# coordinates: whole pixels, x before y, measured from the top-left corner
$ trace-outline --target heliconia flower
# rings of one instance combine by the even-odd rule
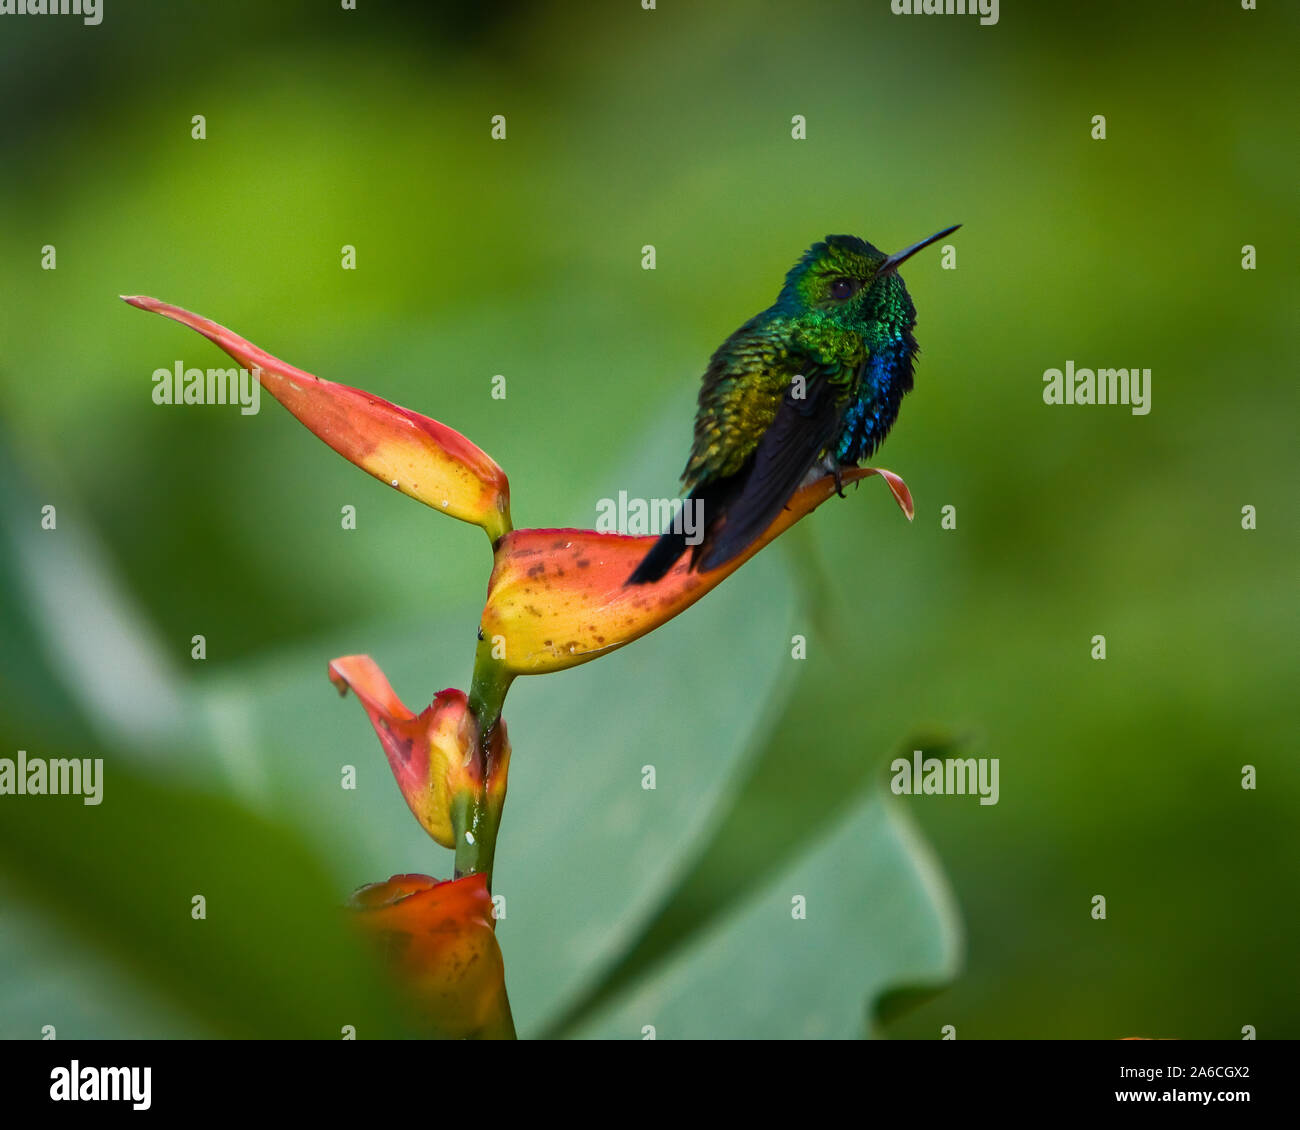
[[[628,587],[625,582],[656,539],[652,536],[635,536],[567,529],[524,529],[511,531],[498,546],[479,637],[492,644],[502,669],[511,676],[555,671],[586,662],[639,638],[692,605],[763,547],[836,493],[834,476],[827,476],[799,490],[763,535],[741,555],[717,569],[701,573],[689,571],[689,553],[658,583]],[[876,474],[883,478],[909,521],[915,514],[910,492],[900,476],[879,468],[851,468],[841,474],[845,484]]]
[[[425,875],[409,874],[359,888],[348,901],[355,922],[382,947],[401,988],[435,1036],[452,1039],[514,1038],[514,1028],[505,987],[503,960],[495,934],[495,920],[485,874],[473,874],[457,880],[440,881]]]
[[[276,358],[218,323],[173,305],[144,296],[122,296],[129,304],[176,320],[208,338],[247,369],[257,371],[262,386],[310,430],[342,456],[380,480],[442,513],[483,527],[494,542],[510,528],[508,479],[499,466],[485,453],[456,430],[362,390],[318,378]]]
[[[478,732],[464,693],[454,689],[443,690],[419,716],[412,713],[398,698],[377,664],[367,655],[338,657],[329,664],[329,677],[342,694],[349,688],[356,693],[380,740],[397,783],[413,814],[433,839],[446,847],[455,847],[456,839],[452,824],[452,806],[458,794],[472,793],[479,787],[471,763]]]

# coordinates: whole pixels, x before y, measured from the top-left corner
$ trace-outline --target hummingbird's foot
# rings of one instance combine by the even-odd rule
[[[836,490],[836,494],[841,498],[846,498],[843,488],[843,483],[842,466],[837,462],[834,467],[833,471],[835,480]]]

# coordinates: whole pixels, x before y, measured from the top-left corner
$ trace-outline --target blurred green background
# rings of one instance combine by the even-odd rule
[[[926,252],[904,270],[919,313],[917,384],[877,462],[905,476],[918,504],[909,526],[876,481],[825,507],[675,624],[606,661],[515,687],[506,709],[516,753],[498,863],[537,857],[500,933],[520,1031],[580,1033],[633,991],[685,976],[702,939],[731,936],[791,860],[815,860],[829,899],[849,895],[874,944],[899,946],[878,979],[857,942],[777,956],[824,969],[823,990],[865,997],[961,972],[933,995],[891,993],[876,1030],[896,1037],[1058,1037],[1300,1035],[1296,964],[1299,778],[1294,746],[1296,161],[1291,115],[1297,12],[1224,3],[1002,5],[1000,21],[891,16],[888,3],[575,4],[243,3],[105,3],[104,23],[13,16],[0,22],[0,208],[0,425],[6,529],[3,729],[16,749],[116,749],[122,763],[222,798],[315,844],[330,891],[410,870],[446,875],[451,861],[410,822],[359,707],[333,702],[324,663],[344,651],[369,651],[416,710],[444,685],[465,686],[489,559],[479,530],[443,520],[346,465],[266,398],[260,415],[151,403],[155,367],[223,364],[224,356],[185,329],[123,306],[117,294],[146,293],[208,315],[307,371],[368,389],[461,429],[508,470],[517,525],[594,525],[600,497],[674,493],[703,363],[727,334],[771,301],[794,258],[826,232],[854,232],[891,251],[957,221],[957,270]],[[588,777],[655,758],[681,766],[680,822],[653,826],[663,845],[624,862],[655,877],[636,892],[557,828],[613,819]],[[872,818],[890,758],[921,746],[1001,759],[1001,801],[913,797]],[[1043,405],[1042,372],[1066,363],[1153,369],[1152,412]],[[811,990],[797,978],[725,961],[778,1033]],[[351,850],[327,823],[344,760],[372,772],[367,822]],[[590,924],[558,916],[545,936],[571,966],[563,976],[511,943],[586,883]],[[32,944],[48,911],[35,873],[2,902],[10,950]],[[13,986],[0,992],[1,1035],[24,1033]],[[270,862],[242,838],[225,849],[232,871]],[[15,874],[25,834],[10,827],[5,844]],[[58,535],[38,530],[45,503],[58,506]],[[808,659],[789,659],[790,634],[808,637]],[[192,634],[207,635],[206,663],[190,661]],[[341,505],[358,507],[358,530],[340,530]],[[530,980],[560,986],[532,1008]],[[508,140],[490,140],[491,115],[506,115]],[[901,911],[889,893],[927,890]],[[60,928],[95,934],[63,908]],[[111,836],[97,864],[114,875]]]

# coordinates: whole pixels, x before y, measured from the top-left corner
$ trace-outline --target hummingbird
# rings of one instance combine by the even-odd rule
[[[702,378],[691,452],[681,479],[701,517],[702,539],[691,547],[679,521],[658,539],[625,583],[635,585],[658,582],[690,548],[692,570],[708,572],[743,553],[771,524],[799,488],[830,473],[842,498],[841,470],[867,459],[884,440],[896,418],[902,398],[913,386],[915,308],[897,268],[911,256],[961,227],[955,224],[890,256],[855,235],[831,235],[811,246],[791,269],[774,304],[745,323],[715,351]]]

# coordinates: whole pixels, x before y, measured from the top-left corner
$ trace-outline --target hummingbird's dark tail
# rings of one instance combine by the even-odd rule
[[[731,478],[696,486],[684,504],[691,508],[696,520],[691,525],[692,533],[687,533],[687,523],[674,521],[672,527],[657,540],[625,583],[631,585],[654,583],[663,578],[686,552],[692,552],[691,569],[710,569],[722,564],[744,548],[740,547],[719,559],[714,552],[716,535],[737,492],[739,480]]]

